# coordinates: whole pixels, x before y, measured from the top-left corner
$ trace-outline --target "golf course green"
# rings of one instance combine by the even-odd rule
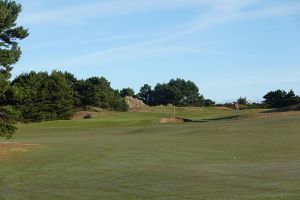
[[[18,130],[11,140],[1,140],[0,147],[0,200],[136,200],[175,200],[179,199],[214,200],[294,200],[300,199],[300,112],[265,113],[261,110],[250,110],[240,111],[218,108],[182,108],[177,111],[177,116],[193,120],[193,122],[178,124],[159,124],[160,118],[172,116],[172,108],[165,109],[142,113],[129,113],[103,112],[93,119],[81,120],[58,121],[18,125]]]

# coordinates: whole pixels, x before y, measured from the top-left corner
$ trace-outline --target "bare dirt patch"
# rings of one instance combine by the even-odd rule
[[[7,158],[19,153],[25,153],[31,150],[35,149],[40,148],[41,145],[34,144],[30,144],[12,143],[0,143],[0,159],[5,158]]]

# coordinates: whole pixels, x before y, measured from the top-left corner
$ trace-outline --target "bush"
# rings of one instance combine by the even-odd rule
[[[10,118],[7,114],[1,111],[0,112],[0,137],[6,137],[7,139],[11,138],[13,134],[14,134],[17,129],[15,125],[15,121],[11,119]]]
[[[6,139],[10,139],[17,129],[15,125],[13,123],[5,122],[4,122],[0,120],[0,137],[6,137]]]
[[[128,105],[125,101],[124,99],[119,99],[112,102],[112,104],[113,110],[118,111],[120,111],[125,112],[129,110],[129,106]]]

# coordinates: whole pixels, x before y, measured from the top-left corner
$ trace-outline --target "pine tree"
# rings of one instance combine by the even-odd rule
[[[16,21],[22,9],[21,5],[14,1],[4,0],[0,0],[0,98],[2,98],[9,86],[9,80],[11,76],[12,65],[16,63],[19,59],[21,55],[21,50],[18,44],[18,40],[22,40],[28,36],[28,30],[23,28],[22,26],[17,26]],[[9,114],[5,113],[5,109],[0,108],[0,137],[10,138],[17,128],[13,125],[13,121],[9,119]]]

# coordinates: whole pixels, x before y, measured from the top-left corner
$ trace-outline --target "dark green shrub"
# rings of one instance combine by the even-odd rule
[[[7,139],[11,138],[13,134],[14,134],[17,129],[14,123],[15,123],[14,120],[10,119],[8,115],[5,113],[1,111],[0,112],[0,137],[6,137]]]
[[[127,103],[126,103],[124,99],[118,99],[112,102],[112,110],[125,112],[128,111],[129,107]]]

